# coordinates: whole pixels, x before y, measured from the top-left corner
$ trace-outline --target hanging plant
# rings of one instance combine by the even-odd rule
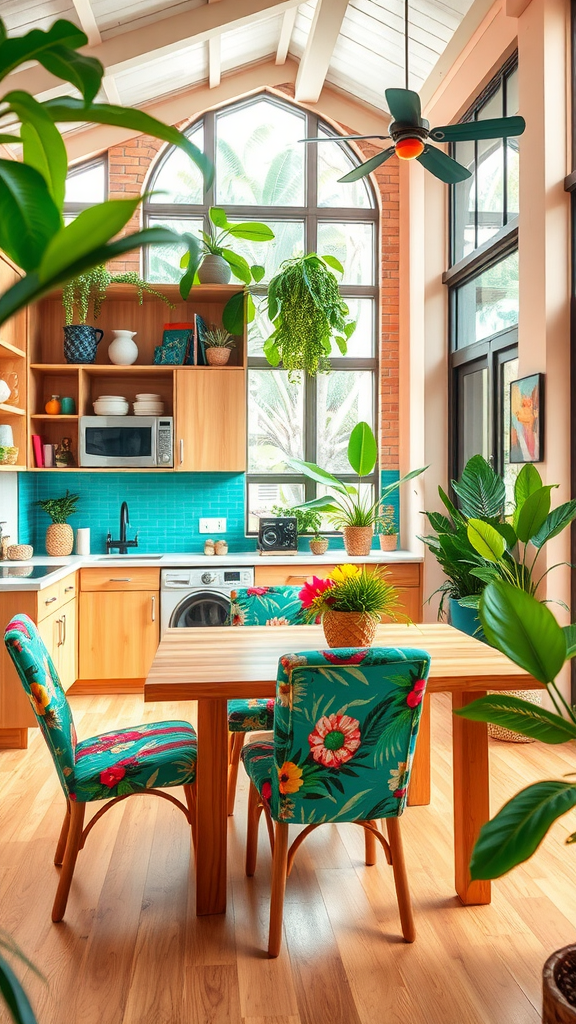
[[[284,261],[278,274],[271,281],[268,290],[268,315],[275,329],[264,345],[264,353],[270,364],[276,367],[281,363],[288,372],[291,382],[299,379],[300,372],[305,371],[310,377],[330,369],[329,358],[334,341],[342,355],[346,355],[348,341],[357,324],[348,317],[349,309],[340,294],[337,280],[330,267],[343,274],[343,267],[336,258],[330,255],[320,256],[312,252],[304,256]]]
[[[103,264],[97,266],[74,278],[64,286],[62,294],[62,302],[65,312],[65,325],[80,324],[86,324],[90,307],[92,303],[92,319],[97,320],[100,314],[102,304],[106,296],[106,290],[110,284],[116,283],[131,284],[137,289],[139,304],[142,304],[144,291],[161,299],[171,308],[175,308],[173,303],[164,295],[152,287],[135,272],[127,272],[116,275],[111,274]]]

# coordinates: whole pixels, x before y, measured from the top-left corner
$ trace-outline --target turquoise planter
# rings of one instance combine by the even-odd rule
[[[457,629],[486,643],[487,642],[480,623],[479,617],[476,609],[463,606],[455,599],[450,599],[450,623]]]

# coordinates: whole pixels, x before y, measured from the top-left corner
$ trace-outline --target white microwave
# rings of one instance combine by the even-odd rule
[[[82,416],[79,421],[79,463],[81,467],[154,468],[169,468],[174,466],[173,445],[173,418],[164,416],[155,417],[135,416]]]

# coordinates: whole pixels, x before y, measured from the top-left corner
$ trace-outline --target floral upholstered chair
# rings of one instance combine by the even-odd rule
[[[196,735],[192,726],[186,721],[169,721],[145,724],[95,736],[78,743],[72,714],[56,670],[35,625],[27,615],[22,614],[13,618],[5,630],[5,643],[35,713],[51,754],[67,803],[67,807],[55,855],[55,864],[62,867],[51,919],[56,922],[63,919],[78,853],[95,823],[111,806],[133,794],[150,793],[164,797],[177,805],[184,813],[195,835],[195,816]],[[85,805],[100,800],[108,800],[84,829]],[[181,785],[184,789],[186,805],[161,789]]]
[[[284,891],[296,850],[308,834],[323,823],[353,822],[365,828],[366,864],[375,864],[376,840],[381,844],[393,868],[403,936],[412,943],[415,933],[398,819],[404,810],[430,660],[429,655],[422,650],[369,648],[306,652],[282,657],[279,664],[273,742],[253,741],[243,748],[241,756],[251,782],[249,798],[246,873],[253,876],[256,865],[259,815],[264,811],[270,833],[274,830],[269,956],[277,957],[281,946]],[[289,823],[306,826],[288,849]],[[387,819],[387,841],[376,820]]]
[[[281,586],[259,587],[255,586],[231,592],[231,603],[229,624],[233,626],[274,626],[306,624],[299,595],[301,587],[297,586]],[[228,814],[233,815],[240,756],[246,733],[253,731],[264,731],[273,729],[275,699],[236,699],[228,701],[229,757],[228,796]]]

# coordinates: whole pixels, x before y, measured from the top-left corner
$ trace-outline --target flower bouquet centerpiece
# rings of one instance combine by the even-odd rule
[[[389,573],[378,567],[370,569],[349,564],[336,566],[328,578],[313,577],[312,582],[304,585],[299,594],[303,609],[309,621],[317,621],[320,616],[328,647],[369,647],[373,642],[377,625],[383,614],[394,618],[399,608],[398,590],[386,580]]]

